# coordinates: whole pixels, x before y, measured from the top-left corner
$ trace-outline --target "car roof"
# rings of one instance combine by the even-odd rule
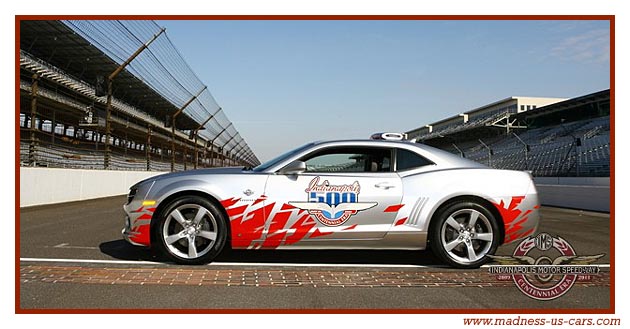
[[[365,139],[340,139],[338,140],[321,140],[312,142],[317,145],[321,144],[336,143],[354,143],[367,144],[365,143],[372,144],[387,144],[410,145],[414,145],[418,144],[407,140],[399,140]]]
[[[452,154],[450,153],[424,144],[412,142],[407,140],[385,140],[363,139],[340,139],[338,140],[322,140],[313,142],[313,146],[322,145],[338,145],[361,146],[380,146],[391,147],[414,148],[418,148],[422,149],[426,151],[442,153],[441,152]]]

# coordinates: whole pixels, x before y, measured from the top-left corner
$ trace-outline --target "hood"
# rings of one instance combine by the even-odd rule
[[[230,174],[241,174],[245,172],[242,167],[226,167],[222,168],[215,168],[201,169],[181,171],[157,175],[143,180],[133,185],[139,185],[145,182],[149,181],[165,179],[171,178],[184,177],[194,175],[210,175],[223,174],[221,175]]]
[[[181,177],[193,175],[200,175],[223,174],[238,174],[243,173],[243,167],[229,167],[225,168],[215,168],[201,169],[181,171],[163,174],[154,177],[154,179],[173,178],[177,177]]]

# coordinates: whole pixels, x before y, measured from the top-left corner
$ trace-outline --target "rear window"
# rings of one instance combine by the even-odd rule
[[[397,171],[402,171],[416,168],[424,166],[433,164],[431,161],[414,152],[404,149],[396,149],[397,159],[396,157],[397,162],[396,163]]]

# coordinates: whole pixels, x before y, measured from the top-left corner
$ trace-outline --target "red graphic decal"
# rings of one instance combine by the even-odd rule
[[[144,209],[144,207],[139,207],[141,208],[131,212],[133,213],[144,212],[133,221],[129,236],[130,240],[141,245],[150,246],[150,223],[152,218],[152,214],[155,210],[155,208],[150,208]]]
[[[276,203],[273,203],[264,207],[256,209],[246,215],[247,218],[243,218],[243,213],[247,207],[247,205],[226,210],[229,214],[231,219],[231,231],[233,247],[240,248],[246,248],[255,240],[261,239],[265,222],[266,213],[270,213]]]
[[[226,209],[231,207],[233,205],[237,203],[240,199],[241,198],[229,198],[231,199],[227,199],[220,202],[222,206]]]
[[[517,208],[526,196],[516,196],[511,199],[510,203],[506,206],[502,199],[499,204],[494,203],[503,218],[505,226],[505,235],[504,242],[506,243],[526,236],[533,232],[533,229],[523,232],[524,227],[522,226],[528,219],[528,215],[533,211],[531,210],[523,211]]]
[[[315,231],[311,233],[310,238],[314,238],[316,237],[328,235],[334,233],[332,232],[321,232],[319,229],[315,229]]]
[[[281,210],[287,210],[298,209],[295,206],[288,204],[287,205],[286,203],[282,205]],[[304,210],[300,210],[301,213]]]
[[[403,204],[400,204],[396,205],[392,205],[387,207],[384,211],[385,212],[397,212],[405,205]]]
[[[286,245],[290,245],[300,241],[305,237],[312,228],[316,226],[316,223],[308,213],[305,213],[291,227],[291,229],[295,230],[293,234],[287,237],[284,244]],[[300,213],[304,213],[302,210]]]
[[[147,246],[150,246],[150,225],[148,224],[144,224],[146,225],[137,226],[132,229],[132,233],[129,237],[130,240],[136,243]]]
[[[247,209],[248,205],[242,205],[242,206],[226,209],[227,214],[231,221],[237,218],[238,217],[242,216],[246,209]]]
[[[342,230],[346,231],[344,230],[351,230],[355,229],[358,225],[359,224],[355,224],[346,228],[342,229]]]
[[[283,230],[293,211],[281,211],[276,213],[276,215],[272,218],[271,223],[269,227],[268,235],[272,235],[281,230]]]
[[[307,211],[288,204],[278,204],[278,210],[275,202],[261,207],[256,205],[267,199],[264,195],[248,204],[235,206],[240,199],[230,198],[220,202],[225,207],[230,220],[232,247],[239,249],[253,248],[274,249],[282,245],[289,245],[299,242],[306,238],[315,238],[335,233],[333,232],[323,232],[316,228],[317,223]],[[342,230],[351,230],[356,228],[359,224],[355,224]],[[299,218],[288,228],[289,219]]]
[[[516,196],[511,199],[509,206],[506,207],[502,199],[499,204],[494,203],[497,207],[506,224],[511,222],[515,219],[521,214],[521,210],[517,209],[517,206],[521,203],[525,196]]]
[[[398,220],[395,222],[395,226],[403,225],[407,219],[407,217],[403,217],[405,218],[402,218]]]
[[[252,205],[256,205],[256,204],[261,202],[267,199],[268,198],[264,195],[261,195],[258,199],[256,199]]]

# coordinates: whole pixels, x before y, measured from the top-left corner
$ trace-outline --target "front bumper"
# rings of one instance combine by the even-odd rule
[[[132,202],[132,203],[124,205],[123,208],[126,214],[125,219],[125,223],[121,233],[122,233],[124,239],[133,245],[140,246],[150,247],[151,243],[150,232],[150,226],[155,208],[142,206],[141,204],[135,205],[138,208],[134,208],[134,204],[139,202]]]

